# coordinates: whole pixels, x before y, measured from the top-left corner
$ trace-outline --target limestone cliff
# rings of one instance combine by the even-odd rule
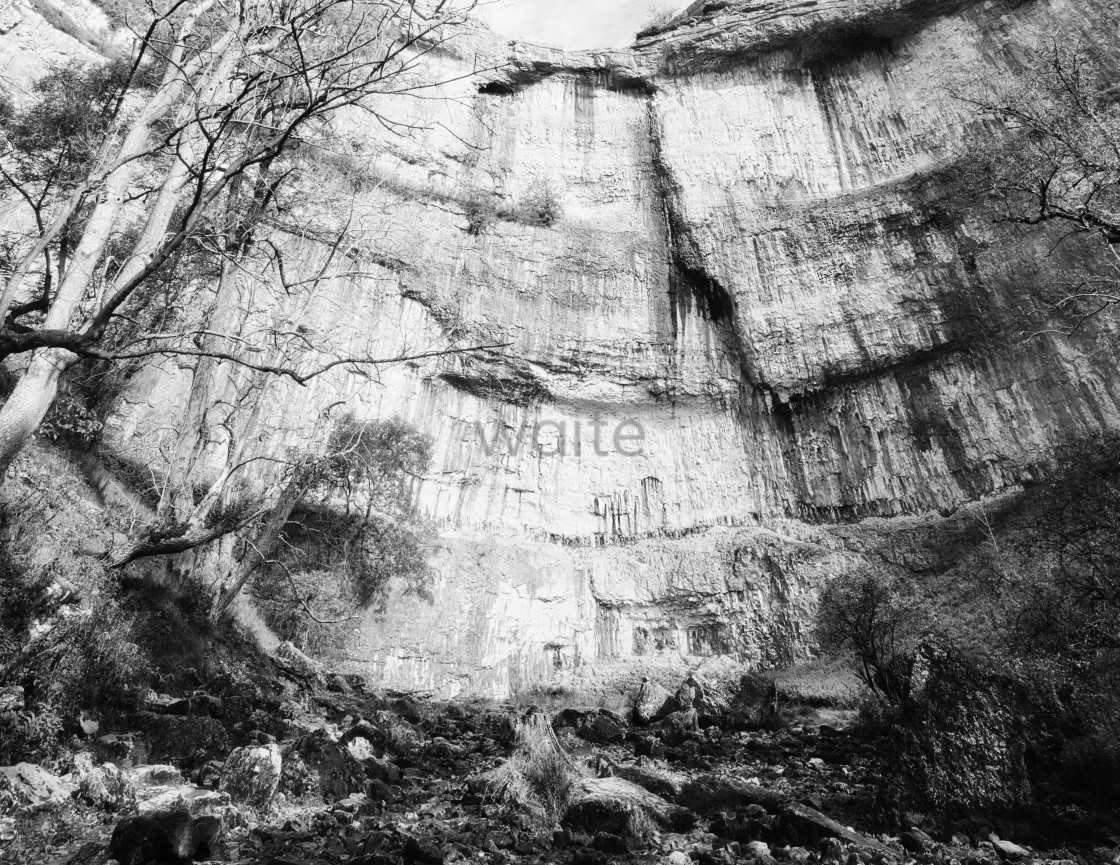
[[[807,656],[814,596],[824,579],[865,562],[827,524],[855,519],[943,512],[1031,477],[1051,441],[1120,423],[1120,381],[1104,320],[1070,337],[1020,338],[1060,272],[1084,252],[1041,233],[1013,231],[975,210],[953,181],[955,160],[990,136],[944,88],[955,81],[1014,77],[1040,38],[1050,33],[1115,34],[1120,8],[1107,0],[753,0],[744,3],[700,0],[672,26],[624,51],[569,53],[501,40],[481,27],[467,30],[426,61],[444,99],[390,101],[394,116],[419,131],[395,137],[357,116],[342,130],[368,179],[352,212],[365,235],[368,270],[323,300],[314,327],[376,339],[389,350],[437,342],[448,330],[511,347],[485,356],[389,369],[376,384],[344,374],[307,388],[277,386],[268,398],[269,447],[283,447],[327,398],[346,398],[360,414],[407,417],[435,437],[437,459],[415,494],[444,530],[433,604],[399,597],[355,633],[353,665],[390,685],[494,693],[625,663],[694,664],[714,656],[767,664]],[[182,407],[190,372],[163,363],[134,379],[108,429],[117,447],[144,448]],[[551,227],[525,224],[509,209],[542,180],[561,190],[565,215]],[[609,432],[629,421],[645,435],[639,447],[588,447],[588,422],[598,419]],[[544,420],[562,441],[517,447],[517,436]],[[472,231],[467,211],[482,201],[496,214],[480,232]]]

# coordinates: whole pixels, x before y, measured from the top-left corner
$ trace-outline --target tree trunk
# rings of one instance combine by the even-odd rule
[[[46,349],[35,352],[27,369],[0,410],[0,485],[8,469],[20,451],[40,424],[55,398],[61,373],[73,362],[74,354],[58,349]]]
[[[298,469],[285,488],[254,541],[249,544],[242,558],[226,577],[224,588],[211,611],[211,621],[218,621],[259,566],[267,561],[294,509],[308,490]]]

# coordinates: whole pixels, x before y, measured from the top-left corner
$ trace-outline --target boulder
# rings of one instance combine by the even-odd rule
[[[656,735],[647,734],[637,736],[634,741],[635,755],[639,757],[648,757],[656,759],[661,759],[665,757],[665,749],[664,745]]]
[[[356,759],[348,748],[349,742],[335,741],[325,729],[318,729],[307,733],[295,740],[286,750],[280,788],[287,794],[297,796],[314,795],[326,803],[331,803],[344,799],[351,794],[367,792],[367,771],[363,763]]]
[[[677,708],[673,695],[666,689],[660,685],[645,678],[642,683],[634,702],[633,714],[635,723],[645,725],[659,720]]]
[[[130,769],[129,774],[135,786],[142,787],[177,785],[183,784],[184,779],[179,769],[171,765],[158,764],[138,766]]]
[[[613,775],[635,784],[655,794],[671,800],[676,798],[681,793],[681,786],[680,782],[669,776],[642,766],[621,766],[613,768]]]
[[[77,783],[79,796],[89,804],[111,811],[129,810],[136,805],[136,790],[131,778],[112,763],[95,764],[94,755],[87,751],[75,755],[72,775]]]
[[[91,744],[95,762],[99,764],[109,762],[123,769],[143,764],[148,758],[148,747],[142,739],[138,739],[131,734],[118,734],[112,733],[97,738]]]
[[[220,819],[213,817],[193,818],[182,810],[130,817],[118,822],[109,842],[109,852],[120,865],[144,865],[151,862],[174,863],[213,858],[221,853],[218,846],[222,825]]]
[[[624,741],[629,727],[624,717],[618,713],[605,708],[567,708],[557,713],[553,719],[553,726],[557,729],[568,727],[574,728],[576,735],[585,741],[595,744],[615,744]]]
[[[372,779],[381,781],[387,784],[394,784],[399,782],[401,775],[399,767],[390,761],[374,757],[362,761],[368,777]]]
[[[240,825],[244,820],[238,807],[232,804],[231,796],[227,793],[199,788],[189,784],[167,787],[154,787],[138,790],[138,811],[142,816],[174,811],[183,811],[196,818],[207,816],[219,817],[225,826]]]
[[[220,699],[202,692],[198,692],[188,697],[174,700],[163,707],[163,712],[168,715],[187,716],[205,716],[217,718],[222,714],[223,704]]]
[[[280,748],[274,744],[239,748],[230,753],[223,766],[219,790],[229,794],[233,800],[246,803],[258,808],[265,808],[269,805],[279,786],[282,768]]]
[[[359,737],[367,740],[375,752],[404,755],[413,753],[426,744],[428,737],[421,729],[389,711],[381,710],[375,712],[370,720],[360,720],[354,723],[342,736],[340,741],[345,745]]]
[[[372,746],[369,740],[361,736],[355,736],[346,741],[346,747],[354,758],[360,762],[370,759],[374,756]]]
[[[992,833],[989,837],[989,841],[1002,859],[1009,861],[1017,861],[1030,858],[1032,854],[1027,848],[1010,841],[1001,838]]]
[[[692,688],[694,697],[693,706],[700,715],[713,719],[718,719],[724,717],[731,711],[732,703],[732,696],[725,687],[694,672],[686,679],[686,683]]]
[[[70,798],[71,788],[60,778],[40,766],[28,763],[20,763],[13,766],[0,767],[0,809],[7,805],[17,809],[24,808],[33,810],[48,809],[60,806]]]
[[[212,759],[222,759],[230,750],[229,737],[222,723],[216,719],[204,716],[180,716],[160,714],[153,712],[139,712],[134,718],[136,724],[143,732],[149,748],[148,759],[158,763],[173,763],[191,771]]]
[[[906,851],[915,855],[929,851],[935,846],[934,840],[927,834],[916,827],[902,832],[899,837],[899,841]]]
[[[593,835],[604,832],[620,836],[642,837],[648,835],[650,828],[655,825],[673,832],[687,832],[695,825],[696,815],[684,808],[670,803],[636,784],[619,777],[582,779],[573,785],[570,802],[561,820],[562,825],[583,833]]]
[[[815,846],[826,839],[838,839],[843,842],[856,846],[870,853],[877,854],[894,861],[902,857],[897,851],[878,841],[859,834],[820,812],[801,803],[791,802],[784,807],[778,819],[775,835],[782,837],[787,843],[808,846]]]
[[[666,744],[675,745],[690,738],[699,731],[699,723],[698,714],[695,709],[689,708],[673,712],[652,726]]]
[[[701,813],[712,813],[725,810],[736,810],[753,805],[760,806],[768,811],[777,812],[788,803],[789,797],[764,788],[758,785],[747,783],[737,779],[711,775],[699,775],[683,786],[677,801],[688,803],[689,807]]]
[[[889,770],[885,777],[885,795],[902,809],[930,813],[1013,812],[1029,805],[1034,795],[1025,758],[1031,745],[1024,720],[1036,711],[1011,680],[983,672],[951,649],[925,642],[915,651],[910,692],[893,744]]]
[[[285,641],[278,646],[274,654],[277,659],[285,669],[303,678],[312,679],[320,678],[322,674],[322,666],[296,647],[289,641]]]
[[[743,844],[765,837],[769,830],[769,823],[759,819],[749,817],[742,813],[731,815],[723,811],[720,816],[710,822],[707,830],[715,836]]]

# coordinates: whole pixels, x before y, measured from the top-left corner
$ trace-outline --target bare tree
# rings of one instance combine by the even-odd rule
[[[979,118],[1006,131],[1006,139],[971,156],[968,180],[994,203],[1002,220],[1021,225],[1052,225],[1097,242],[1107,258],[1106,266],[1065,281],[1066,290],[1057,307],[1073,315],[1072,331],[1120,302],[1120,84],[1115,55],[1110,57],[1101,47],[1060,35],[1038,48],[1035,64],[1011,86],[987,85],[954,89],[953,95],[971,106]]]
[[[414,74],[425,56],[439,49],[475,2],[439,2],[426,11],[410,0],[150,0],[127,64],[116,64],[116,81],[99,92],[98,122],[83,130],[83,155],[46,153],[71,174],[27,172],[11,139],[0,158],[5,178],[30,208],[29,229],[14,247],[9,273],[0,279],[0,359],[30,353],[13,392],[0,410],[0,478],[40,423],[54,399],[62,373],[83,357],[116,363],[167,354],[232,363],[266,376],[283,376],[301,385],[330,370],[399,362],[410,355],[382,357],[372,352],[292,355],[285,349],[245,349],[242,336],[203,324],[170,332],[134,326],[152,301],[145,288],[170,266],[187,243],[196,242],[225,258],[224,277],[236,269],[258,222],[289,175],[295,149],[328,139],[339,112],[361,111],[388,128],[400,128],[379,107],[378,97],[421,93],[435,86]],[[452,345],[420,356],[480,350],[485,347]]]
[[[427,469],[431,446],[426,438],[398,420],[375,423],[359,423],[346,413],[333,424],[324,446],[318,452],[310,453],[291,465],[276,503],[252,537],[246,540],[235,564],[228,570],[210,616],[219,618],[258,569],[269,563],[294,510],[308,494],[319,491],[328,510],[337,498],[344,515],[354,519],[336,518],[350,536],[341,546],[351,547],[373,528],[374,519],[397,520],[412,514],[411,482]],[[359,604],[368,603],[383,586],[381,575],[364,561],[349,569],[358,577],[354,593]]]
[[[304,403],[315,417],[311,430],[295,430],[295,441],[278,444],[270,439],[266,411],[294,388],[292,375],[272,373],[273,369],[299,370],[302,355],[334,357],[340,354],[330,334],[315,334],[316,307],[333,303],[332,288],[340,279],[361,281],[366,275],[359,253],[345,246],[354,239],[345,222],[331,239],[272,234],[259,254],[238,258],[228,287],[220,278],[207,318],[221,318],[230,351],[252,360],[238,364],[215,355],[202,358],[193,372],[185,422],[171,427],[143,461],[149,482],[133,484],[141,499],[155,502],[151,515],[135,523],[126,546],[114,551],[108,566],[117,570],[138,559],[182,553],[236,533],[240,538],[236,562],[218,582],[215,615],[225,609],[256,570],[267,559],[293,511],[311,490],[326,485],[326,474],[339,471],[345,454],[364,448],[365,437],[341,443],[347,401],[336,376],[324,376],[320,388],[307,391]],[[371,376],[361,365],[340,382],[362,382]],[[369,506],[382,497],[368,484]],[[409,348],[404,354],[417,358],[426,352]],[[161,438],[158,430],[144,434],[143,439]]]

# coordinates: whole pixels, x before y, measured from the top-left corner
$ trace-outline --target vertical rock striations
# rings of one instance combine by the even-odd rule
[[[278,386],[268,395],[266,447],[283,448],[327,399],[346,399],[360,415],[402,415],[434,436],[436,457],[416,496],[444,529],[433,605],[399,597],[356,636],[354,664],[387,684],[502,693],[540,681],[630,662],[686,664],[711,656],[767,664],[803,657],[810,647],[813,598],[823,579],[862,563],[820,523],[941,511],[1032,478],[1051,441],[1118,424],[1120,414],[1116,357],[1099,346],[1110,325],[1098,321],[1075,336],[1021,340],[1061,272],[1085,256],[1074,244],[992,223],[960,190],[956,166],[989,136],[946,91],[946,85],[1016,76],[1040,38],[1050,33],[1112,34],[1120,24],[1120,8],[1106,0],[838,0],[723,2],[700,0],[668,31],[648,35],[627,51],[571,53],[501,41],[479,26],[425,61],[445,100],[387,98],[385,111],[419,131],[396,137],[356,116],[340,129],[365,180],[351,216],[364,233],[362,274],[337,288],[313,313],[314,328],[376,340],[385,352],[439,343],[451,328],[471,340],[511,342],[508,352],[387,370],[376,385],[343,372],[307,388]],[[150,448],[184,401],[190,372],[156,363],[134,379],[109,427],[118,448]],[[529,223],[518,208],[541,182],[560,190],[564,217],[549,227]],[[620,447],[612,433],[628,421],[644,433],[639,446]],[[523,440],[542,420],[551,423],[549,447]],[[593,420],[606,431],[600,449],[590,439]],[[330,165],[322,161],[318,184],[331,187]]]

